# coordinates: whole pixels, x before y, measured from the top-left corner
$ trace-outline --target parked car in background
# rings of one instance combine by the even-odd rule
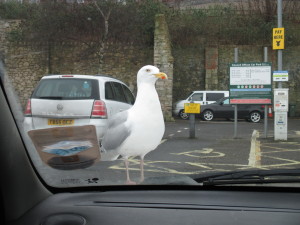
[[[184,112],[184,104],[187,103],[193,102],[196,103],[200,103],[201,105],[205,105],[213,103],[218,100],[224,97],[228,97],[229,95],[229,91],[192,91],[185,100],[182,100],[178,101],[174,104],[173,113],[175,116],[179,116],[182,119],[188,119],[189,117],[189,115],[185,113]]]
[[[211,104],[201,106],[201,111],[200,116],[203,120],[207,121],[211,121],[215,118],[223,118],[230,119],[234,118],[234,109],[233,105],[229,104],[229,97],[225,97]],[[263,105],[253,105],[249,104],[241,105],[238,105],[238,118],[241,119],[245,119],[252,122],[257,123],[263,118],[264,114],[264,110]]]
[[[135,100],[134,96],[126,84],[119,80],[105,75],[49,75],[43,77],[35,89],[27,104],[25,112],[24,127],[25,131],[36,129],[48,128],[60,126],[95,125],[98,139],[101,140],[106,128],[108,119],[116,113],[127,109],[131,107]]]

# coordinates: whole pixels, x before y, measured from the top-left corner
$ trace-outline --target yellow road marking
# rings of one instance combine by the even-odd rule
[[[251,147],[249,155],[249,160],[248,164],[212,163],[189,162],[189,161],[182,162],[178,161],[144,161],[145,171],[149,172],[162,173],[166,173],[182,175],[190,175],[197,174],[205,172],[218,171],[228,171],[233,169],[223,169],[226,167],[232,167],[238,169],[247,169],[255,167],[262,169],[270,169],[278,167],[287,167],[291,166],[300,165],[300,161],[282,158],[269,155],[273,153],[288,152],[295,152],[300,151],[300,149],[285,149],[284,147],[280,147],[270,146],[270,143],[261,144],[257,139],[259,136],[259,132],[255,130],[252,135],[251,143]],[[194,150],[177,153],[169,153],[177,156],[183,156],[200,159],[205,158],[210,158],[223,157],[226,155],[224,153],[215,151],[211,148],[205,148],[198,150]],[[139,167],[140,163],[139,159],[133,158],[129,159],[131,165],[129,170],[138,171],[141,169]],[[261,165],[262,158],[271,158],[277,160],[284,162],[270,165]],[[122,161],[116,165],[109,167],[110,169],[123,170],[125,169],[124,163]],[[188,165],[193,167],[186,171],[179,171],[187,167],[183,165]],[[268,148],[272,151],[261,152],[261,147]],[[165,167],[165,165],[168,166],[176,165],[179,169],[174,169]],[[296,142],[289,142],[288,144],[292,144],[296,146],[300,145],[300,143]],[[164,143],[168,139],[163,139],[160,144]],[[287,144],[287,141],[281,143]],[[181,133],[181,130],[176,131]],[[300,136],[300,131],[296,131],[299,133]],[[223,168],[217,168],[222,166]]]
[[[266,147],[272,149],[285,150],[290,150],[283,147],[279,147],[271,146],[264,144],[261,146]],[[299,145],[300,145],[300,144],[299,143]]]
[[[290,152],[295,152],[300,151],[300,149],[283,149],[281,150],[270,151],[266,152],[262,152],[261,155],[263,155],[263,156],[267,154],[274,153]]]
[[[185,152],[177,153],[171,153],[169,154],[178,155],[183,155],[196,158],[207,158],[224,157],[225,155],[226,154],[219,152],[214,152],[214,149],[210,148],[204,148],[200,150],[194,150]],[[203,156],[199,156],[202,154],[204,154]],[[215,154],[213,155],[207,155],[209,154]]]
[[[199,167],[207,169],[212,170],[212,168],[204,165],[200,163],[185,162],[186,164],[191,165],[197,167]]]
[[[145,165],[144,171],[150,172],[161,173],[167,173],[181,175],[190,175],[197,174],[210,171],[230,171],[231,169],[227,170],[223,168],[214,168],[212,167],[219,166],[231,166],[236,168],[240,168],[244,169],[249,167],[248,165],[238,164],[233,164],[211,163],[205,163],[185,162],[163,161],[144,161],[144,167]],[[160,166],[154,165],[157,164],[186,164],[196,167],[190,170],[193,170],[191,171],[181,171]],[[140,163],[138,159],[129,159],[131,165],[130,165],[129,169],[132,171],[138,171],[140,170],[139,165]],[[124,164],[125,163],[121,162],[120,163],[113,166],[109,167],[111,169],[120,170],[124,170],[125,168]],[[197,168],[202,168],[206,170],[197,170]]]
[[[274,159],[282,161],[292,162],[294,164],[295,163],[299,163],[300,165],[300,161],[298,161],[287,159],[282,158],[278,157],[270,156],[263,156],[265,157]]]
[[[164,140],[161,140],[160,144],[162,144],[168,140],[166,139],[162,139]]]

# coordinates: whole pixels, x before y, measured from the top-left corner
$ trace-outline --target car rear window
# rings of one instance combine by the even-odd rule
[[[133,95],[129,89],[124,85],[120,83],[116,82],[106,82],[105,85],[105,97],[106,99],[111,100],[127,103],[133,105],[135,100],[135,99]]]
[[[97,80],[89,79],[85,79],[63,78],[59,78],[55,79],[43,79],[39,84],[33,93],[32,98],[53,99],[72,99],[76,100],[83,99],[100,99],[99,94],[99,86]]]
[[[128,88],[123,85],[123,88],[127,103],[128,103],[133,105],[135,101],[135,99],[131,92]]]

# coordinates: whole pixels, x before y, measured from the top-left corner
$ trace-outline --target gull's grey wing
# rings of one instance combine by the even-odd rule
[[[123,111],[121,112],[116,114],[110,119],[108,124],[108,128],[102,140],[101,144],[105,150],[111,150],[115,149],[121,145],[124,141],[130,134],[131,132],[130,127],[126,126],[125,123],[127,121],[128,115],[128,111]]]

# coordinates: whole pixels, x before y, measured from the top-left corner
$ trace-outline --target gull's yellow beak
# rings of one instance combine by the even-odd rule
[[[161,72],[161,73],[154,74],[157,78],[164,79],[168,79],[167,75],[166,74]]]

